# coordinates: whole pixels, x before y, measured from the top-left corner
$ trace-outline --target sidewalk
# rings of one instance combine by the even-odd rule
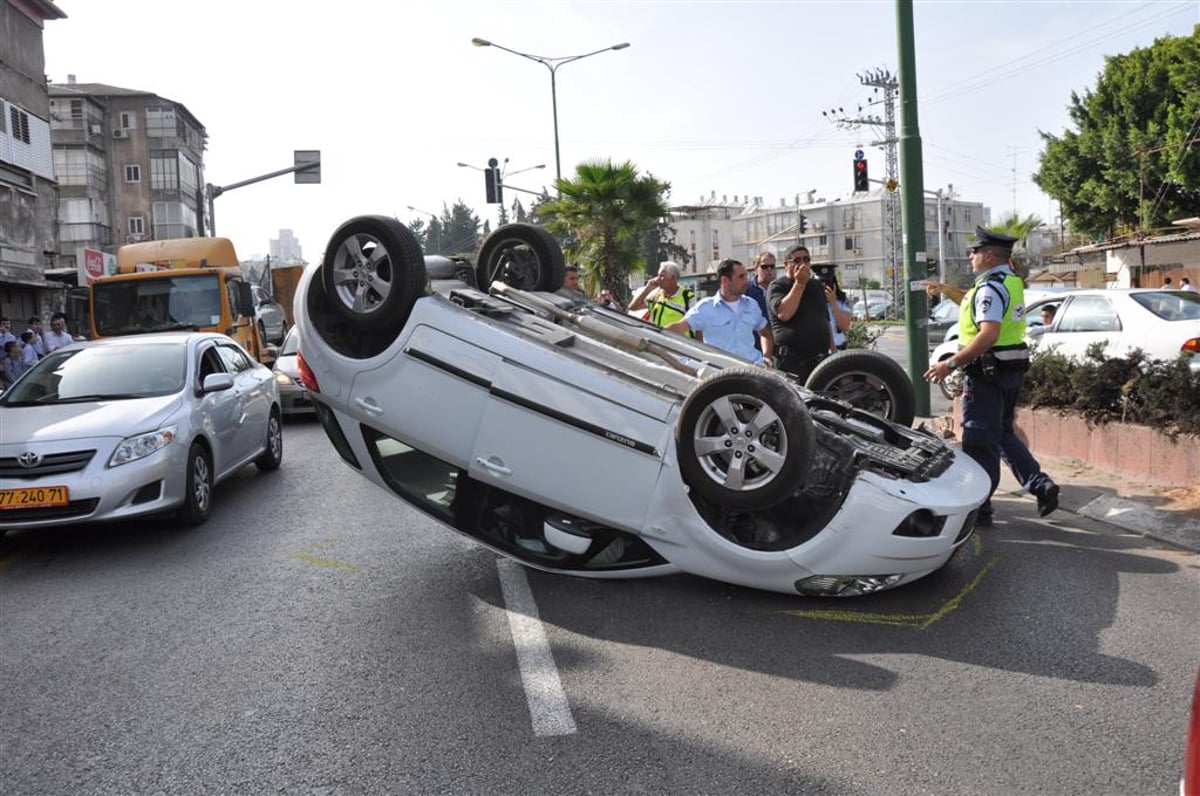
[[[1093,519],[1185,549],[1200,553],[1200,486],[1165,487],[1160,485],[1141,484],[1094,467],[1080,460],[1056,457],[1037,456],[1041,467],[1060,485],[1059,512],[1067,512]],[[1007,467],[1002,465],[997,496],[1022,496],[1026,494]],[[928,427],[937,431],[942,428],[938,418],[918,418],[913,425],[918,427],[923,420]],[[1036,507],[1032,498],[1026,498],[1021,502],[1028,503],[1028,516],[1036,517]],[[955,448],[959,448],[959,438],[948,440]]]

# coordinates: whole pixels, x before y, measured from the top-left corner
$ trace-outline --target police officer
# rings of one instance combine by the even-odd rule
[[[960,348],[954,356],[931,365],[925,374],[925,380],[940,384],[951,372],[962,367],[965,376],[962,397],[963,451],[982,466],[990,477],[993,494],[998,484],[1002,456],[1022,486],[1036,497],[1040,516],[1046,516],[1058,508],[1059,487],[1045,473],[1013,429],[1014,412],[1029,362],[1029,352],[1024,340],[1025,330],[1023,284],[1008,262],[1016,239],[977,226],[975,242],[969,247],[970,260],[976,280],[960,302],[959,335]],[[980,509],[976,525],[990,526],[993,522],[992,494]]]
[[[664,328],[682,319],[695,302],[695,292],[680,283],[681,271],[680,266],[673,261],[662,261],[656,277],[651,278],[633,298],[627,309],[632,312],[647,308],[646,319],[660,328]]]

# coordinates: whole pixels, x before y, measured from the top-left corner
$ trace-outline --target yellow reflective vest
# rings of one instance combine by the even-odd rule
[[[656,326],[663,328],[682,319],[694,300],[694,291],[689,288],[682,287],[675,295],[668,298],[660,288],[656,288],[647,300],[648,312],[647,319]]]
[[[977,282],[964,296],[960,306],[959,331],[959,341],[961,346],[966,347],[979,332],[979,327],[974,318],[975,296],[978,290],[985,289],[992,290],[1002,301],[1004,308],[999,337],[994,347],[998,349],[1024,346],[1026,327],[1024,316],[1023,282],[1018,275],[1011,273],[997,273]]]

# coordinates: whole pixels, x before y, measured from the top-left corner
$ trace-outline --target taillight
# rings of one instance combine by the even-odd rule
[[[1200,338],[1191,338],[1183,343],[1180,351],[1195,354],[1200,354]]]
[[[313,393],[320,393],[319,385],[313,372],[306,362],[302,354],[297,351],[297,360],[300,383]]]

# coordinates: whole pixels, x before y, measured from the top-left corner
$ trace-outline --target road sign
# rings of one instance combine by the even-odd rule
[[[294,150],[294,183],[299,184],[317,184],[321,183],[320,162],[320,150]]]

